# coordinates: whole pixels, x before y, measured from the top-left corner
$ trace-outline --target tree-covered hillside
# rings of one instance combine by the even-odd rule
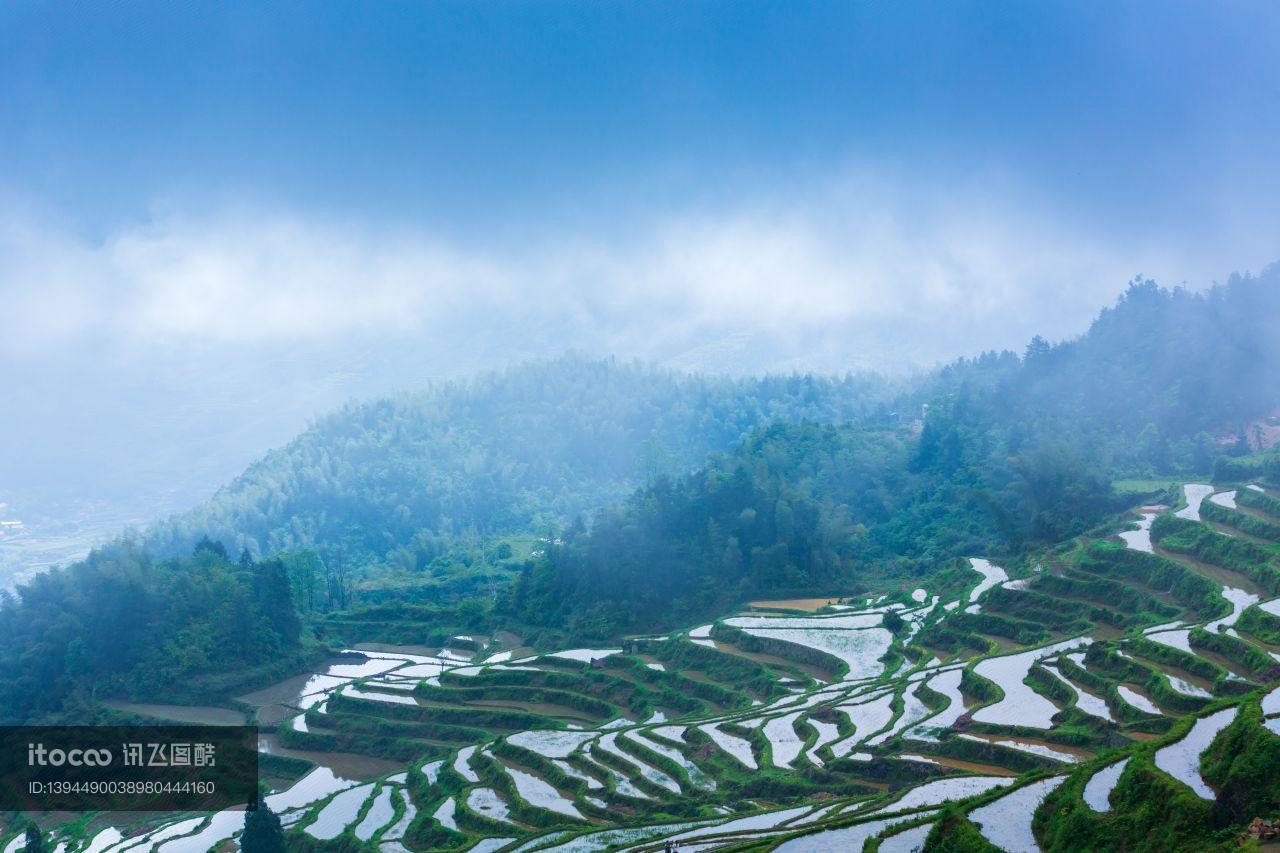
[[[920,440],[908,429],[874,429],[845,426],[777,425],[754,436],[735,452],[718,458],[702,470],[674,481],[664,479],[640,491],[622,507],[599,514],[590,529],[576,528],[525,567],[509,601],[511,616],[584,639],[603,640],[622,631],[646,631],[700,618],[751,596],[854,592],[871,579],[893,576],[923,578],[954,557],[976,554],[1010,556],[1073,536],[1117,508],[1105,471],[1071,445],[1024,446],[1016,457],[997,432],[952,447],[931,423]],[[949,435],[964,432],[953,415],[948,417]]]
[[[1052,435],[1063,441],[1095,448],[1113,471],[1127,473],[1207,472],[1220,449],[1212,438],[1252,438],[1241,434],[1246,424],[1280,407],[1280,265],[1257,277],[1236,277],[1203,293],[1164,289],[1149,281],[1134,281],[1113,308],[1104,309],[1085,335],[1053,346],[1037,336],[1020,359],[1009,353],[989,353],[975,359],[962,359],[930,375],[921,392],[926,399],[950,395],[964,405],[986,409],[992,422],[998,418],[1009,424],[1014,443],[1027,436]]]
[[[528,621],[602,638],[615,632],[698,617],[732,600],[765,592],[852,588],[861,578],[887,571],[924,575],[951,557],[978,554],[1009,557],[1071,538],[1116,509],[1108,476],[1115,473],[1209,473],[1219,448],[1205,431],[1257,418],[1280,402],[1280,361],[1271,332],[1280,304],[1275,277],[1239,279],[1201,296],[1135,281],[1114,309],[1105,310],[1083,338],[1052,346],[1036,338],[1021,359],[1006,352],[958,362],[931,376],[924,389],[934,396],[920,435],[879,427],[780,425],[766,430],[697,473],[642,489],[623,508],[605,513],[527,566],[513,596],[512,610]]]
[[[684,473],[702,463],[709,453],[734,446],[755,428],[778,421],[848,422],[884,413],[887,383],[872,378],[799,376],[735,379],[682,375],[647,366],[571,356],[557,361],[528,364],[470,382],[446,384],[428,392],[348,407],[319,421],[288,445],[267,455],[204,505],[153,529],[146,540],[159,554],[185,553],[205,535],[261,555],[310,546],[359,564],[385,561],[395,568],[422,569],[458,535],[536,530],[615,503],[655,475]]]
[[[873,427],[916,419],[923,402],[932,406],[917,465],[942,473],[958,464],[957,453],[1005,464],[995,448],[1022,459],[1055,444],[1112,472],[1130,475],[1206,472],[1221,449],[1210,434],[1236,430],[1280,404],[1280,269],[1238,279],[1199,295],[1139,280],[1078,339],[1052,345],[1035,338],[1021,357],[1008,351],[959,360],[915,381],[893,384],[872,378],[799,376],[734,379],[683,375],[637,364],[573,357],[527,365],[418,394],[348,407],[321,420],[286,446],[269,454],[202,506],[150,530],[147,544],[159,554],[186,553],[205,534],[258,555],[310,547],[357,565],[381,564],[407,572],[422,571],[463,536],[481,539],[514,531],[538,532],[615,504],[659,475],[680,476],[701,465],[709,454],[736,448],[754,431],[778,422],[852,423]]]
[[[285,563],[277,558],[255,562],[246,555],[233,562],[219,543],[202,540],[191,556],[158,560],[128,541],[95,552],[78,564],[39,575],[0,604],[0,701],[0,721],[65,720],[84,722],[94,717],[99,700],[122,697],[155,701],[200,701],[268,677],[278,677],[306,664],[312,643],[305,637]]]

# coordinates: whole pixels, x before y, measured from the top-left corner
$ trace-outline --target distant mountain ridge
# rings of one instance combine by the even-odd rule
[[[343,552],[358,562],[383,559],[397,547],[431,551],[425,540],[444,540],[472,532],[482,535],[545,527],[623,500],[636,487],[655,475],[693,470],[712,452],[729,448],[760,427],[779,421],[811,420],[828,423],[887,417],[890,385],[876,378],[789,376],[737,379],[680,374],[646,365],[570,355],[559,360],[529,363],[465,383],[446,383],[428,391],[347,407],[319,421],[284,447],[265,456],[199,508],[153,526],[144,537],[149,547],[162,554],[187,552],[204,535],[259,555],[310,547]]]
[[[526,364],[464,383],[341,409],[258,461],[204,505],[150,528],[144,542],[159,554],[187,552],[204,535],[259,555],[315,547],[363,563],[391,560],[419,568],[451,538],[543,529],[615,504],[659,474],[677,476],[697,469],[710,454],[733,449],[758,430],[780,422],[878,426],[915,417],[922,401],[934,406],[918,465],[947,467],[959,446],[999,425],[1000,439],[1014,455],[1029,440],[1063,442],[1084,451],[1104,471],[1133,473],[1207,470],[1218,451],[1205,432],[1225,422],[1246,423],[1280,403],[1280,273],[1274,267],[1259,277],[1237,277],[1200,295],[1136,280],[1113,308],[1104,309],[1085,336],[1055,345],[1036,337],[1021,357],[1008,351],[959,360],[912,383],[893,384],[870,376],[823,377],[804,375],[736,379],[680,374],[644,365],[576,356]]]
[[[1280,358],[1275,358],[1280,299],[1274,270],[1267,279],[1241,278],[1199,296],[1138,281],[1078,339],[1053,346],[1036,337],[1021,358],[1008,352],[957,362],[929,376],[924,388],[932,401],[917,437],[899,426],[776,424],[692,474],[640,490],[622,507],[601,514],[590,529],[581,528],[526,567],[509,604],[520,619],[593,639],[672,624],[760,594],[798,594],[803,590],[849,591],[876,574],[922,579],[958,557],[980,553],[1011,560],[1070,539],[1122,507],[1109,482],[1114,475],[1210,474],[1221,448],[1205,431],[1226,419],[1242,425],[1272,407],[1280,394]],[[1234,452],[1250,449],[1243,434]]]

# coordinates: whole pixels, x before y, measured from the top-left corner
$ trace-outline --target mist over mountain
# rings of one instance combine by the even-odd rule
[[[753,596],[802,594],[817,589],[857,589],[871,578],[896,575],[918,583],[956,559],[981,552],[1010,565],[1030,551],[1077,536],[1133,499],[1113,493],[1111,477],[1208,476],[1218,455],[1270,448],[1275,438],[1264,439],[1280,414],[1279,269],[1261,277],[1236,279],[1205,294],[1163,290],[1150,281],[1133,283],[1114,308],[1105,309],[1084,336],[1055,345],[1035,337],[1022,355],[992,353],[940,369],[925,382],[931,405],[919,431],[872,422],[829,426],[775,424],[693,474],[641,488],[624,506],[601,513],[589,530],[580,527],[523,571],[510,606],[526,620],[550,627],[570,626],[601,641],[619,632],[680,624]]]
[[[359,563],[382,560],[412,543],[552,528],[616,502],[646,480],[693,469],[713,451],[729,449],[755,429],[780,420],[835,422],[886,418],[896,385],[875,376],[833,378],[799,375],[739,379],[683,374],[641,364],[571,356],[554,361],[533,363],[428,390],[348,407],[325,417],[286,446],[269,454],[217,493],[210,502],[148,531],[146,541],[161,553],[183,553],[205,534],[259,555],[310,547],[342,553]]]
[[[162,214],[96,238],[66,231],[23,209],[0,211],[0,354],[11,377],[0,439],[0,499],[11,506],[6,516],[83,544],[107,530],[194,506],[254,460],[336,407],[575,351],[709,374],[881,372],[900,378],[982,350],[1020,349],[1035,333],[1058,340],[1084,331],[1097,305],[1110,302],[1136,266],[1203,291],[1225,261],[1170,263],[1171,252],[1122,252],[1045,211],[1028,215],[1029,200],[961,187],[938,197],[885,177],[860,172],[780,197],[656,217],[623,234],[585,240],[554,233],[477,248],[416,226],[382,231],[331,218],[247,206],[196,218]],[[14,544],[0,541],[0,561]]]
[[[388,563],[419,572],[462,537],[487,537],[562,528],[575,518],[618,503],[632,490],[659,477],[679,477],[701,465],[710,453],[731,451],[755,431],[777,423],[849,424],[872,431],[911,424],[930,405],[919,446],[887,467],[900,470],[909,455],[921,471],[990,473],[1009,467],[1004,459],[1060,451],[1099,472],[1134,475],[1206,472],[1223,446],[1248,445],[1245,426],[1280,404],[1276,327],[1279,271],[1237,279],[1201,295],[1135,281],[1113,308],[1105,309],[1084,336],[1055,345],[1035,337],[1020,356],[1007,351],[956,362],[916,380],[801,375],[739,379],[687,376],[641,365],[570,357],[337,411],[246,470],[208,503],[148,531],[146,541],[161,554],[185,553],[206,535],[259,556],[312,547],[360,565]]]

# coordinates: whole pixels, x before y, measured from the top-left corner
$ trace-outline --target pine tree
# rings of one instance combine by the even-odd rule
[[[277,558],[257,563],[254,568],[254,594],[259,611],[264,615],[271,627],[287,646],[296,643],[300,635],[301,625],[293,599],[293,595],[287,571],[282,561]]]
[[[271,810],[260,793],[258,799],[256,809],[246,812],[245,827],[240,840],[241,853],[285,853],[286,849],[283,830],[279,817]]]

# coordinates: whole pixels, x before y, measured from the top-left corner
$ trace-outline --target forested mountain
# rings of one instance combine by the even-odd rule
[[[638,492],[624,506],[598,514],[590,530],[570,529],[563,541],[526,566],[510,597],[511,614],[524,621],[596,641],[622,630],[647,630],[709,610],[724,600],[770,589],[846,589],[854,583],[857,567],[902,493],[913,485],[905,468],[909,447],[900,432],[805,424],[793,427],[775,425],[693,475],[673,481],[664,479]]]
[[[309,546],[358,564],[386,561],[398,569],[422,569],[460,533],[489,534],[541,528],[620,501],[639,485],[660,474],[681,474],[701,464],[710,452],[730,448],[756,428],[778,421],[810,420],[832,423],[884,416],[889,384],[876,378],[795,376],[736,379],[683,375],[639,364],[570,356],[559,360],[528,364],[465,383],[449,383],[423,393],[348,407],[319,421],[285,447],[267,455],[200,508],[155,527],[145,539],[160,554],[186,553],[204,535],[262,555]]]
[[[483,537],[515,531],[538,531],[618,502],[659,475],[679,476],[701,465],[709,454],[738,446],[752,431],[777,422],[888,424],[892,413],[909,422],[926,400],[933,406],[915,465],[937,472],[955,468],[959,451],[1004,466],[1004,458],[1056,443],[1110,471],[1135,474],[1206,471],[1218,450],[1208,432],[1242,424],[1278,404],[1280,346],[1271,326],[1280,309],[1280,272],[1273,269],[1259,278],[1236,278],[1203,294],[1165,290],[1148,281],[1133,283],[1114,308],[1104,310],[1086,335],[1054,346],[1035,338],[1022,357],[1006,352],[959,360],[913,383],[894,386],[874,378],[793,376],[738,380],[682,375],[646,366],[574,357],[528,365],[422,393],[345,408],[321,420],[285,447],[269,454],[200,508],[151,529],[145,542],[159,554],[186,553],[205,535],[259,555],[310,547],[359,565],[382,563],[403,571],[421,571],[462,534]]]
[[[575,357],[531,364],[417,394],[348,407],[321,420],[286,446],[269,454],[202,506],[150,530],[145,542],[159,554],[186,553],[205,535],[260,555],[312,546],[358,564],[384,562],[401,569],[421,570],[462,532],[477,535],[536,530],[615,504],[658,475],[679,476],[701,465],[708,454],[736,447],[754,430],[779,422],[887,424],[892,413],[909,422],[925,401],[933,406],[918,464],[946,469],[960,445],[1002,445],[1012,456],[1056,440],[1111,471],[1130,474],[1206,471],[1218,450],[1208,432],[1238,427],[1280,403],[1280,338],[1272,327],[1280,309],[1280,269],[1255,277],[1243,277],[1199,295],[1139,280],[1078,339],[1052,345],[1037,337],[1022,356],[1005,351],[957,361],[913,383],[894,385],[873,378],[796,376],[735,379],[682,375],[639,364]]]
[[[1114,472],[1206,472],[1216,451],[1209,433],[1235,435],[1248,422],[1273,411],[1280,403],[1280,265],[1256,277],[1236,277],[1203,293],[1164,289],[1149,281],[1134,281],[1113,308],[1104,309],[1085,335],[1053,346],[1037,336],[1020,359],[1010,352],[960,360],[930,375],[920,393],[926,398],[948,397],[971,419],[1008,423],[1014,445],[1029,436],[1048,436],[1095,449]]]
[[[981,554],[1008,557],[1067,539],[1116,509],[1108,476],[1116,472],[1208,474],[1220,449],[1205,431],[1254,419],[1280,403],[1280,370],[1273,319],[1280,315],[1280,294],[1274,272],[1263,278],[1236,279],[1203,295],[1163,290],[1150,282],[1134,282],[1114,309],[1105,310],[1083,338],[1052,346],[1037,337],[1021,359],[1007,352],[960,361],[938,372],[925,384],[934,399],[918,439],[908,431],[878,427],[777,425],[693,475],[644,488],[619,510],[608,511],[525,567],[510,606],[524,620],[598,637],[697,617],[729,601],[764,592],[849,589],[870,573],[893,571],[922,575],[939,568],[947,557]]]
[[[945,435],[931,424],[919,440],[909,430],[804,424],[773,426],[695,474],[646,487],[620,508],[600,513],[589,530],[579,527],[526,566],[510,597],[510,613],[518,619],[585,639],[602,640],[623,631],[659,630],[759,594],[849,593],[861,589],[864,582],[889,576],[921,578],[945,566],[947,559],[973,553],[1005,557],[1071,537],[1118,507],[1103,468],[1071,445],[1023,446],[1018,457],[999,436],[966,442],[950,440],[964,432],[965,422],[950,414]]]

